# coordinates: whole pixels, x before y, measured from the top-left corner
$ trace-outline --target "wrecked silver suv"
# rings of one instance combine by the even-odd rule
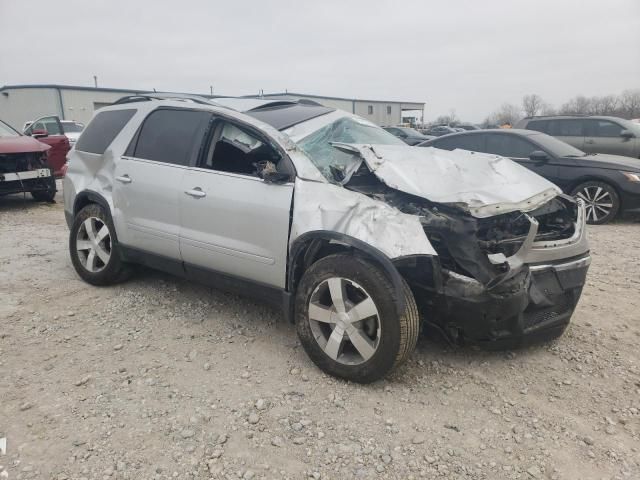
[[[285,317],[296,324],[299,337],[310,358],[327,373],[358,382],[372,382],[404,362],[414,349],[420,329],[428,325],[454,342],[506,348],[563,333],[579,299],[590,261],[585,232],[584,207],[544,179],[508,159],[486,154],[410,147],[382,129],[354,115],[309,102],[268,101],[253,99],[220,99],[215,102],[160,94],[125,98],[97,112],[71,152],[64,188],[65,212],[70,231],[70,255],[77,273],[90,284],[105,285],[124,280],[136,263],[262,298],[284,308]]]

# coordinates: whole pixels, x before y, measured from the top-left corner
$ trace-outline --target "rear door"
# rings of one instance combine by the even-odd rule
[[[70,148],[70,143],[64,132],[58,116],[48,116],[42,117],[36,120],[26,129],[24,133],[30,136],[34,136],[37,140],[52,147],[48,152],[48,162],[54,171],[54,175],[58,176],[62,176],[62,168],[66,161],[66,156]],[[39,133],[44,131],[44,135]],[[36,132],[35,136],[33,132]]]
[[[621,136],[622,131],[624,131],[625,127],[616,122],[603,119],[584,119],[586,126],[586,133],[585,144],[583,150],[588,153],[602,153],[629,156],[634,156],[635,150],[635,143],[633,138],[626,138]]]
[[[180,260],[179,239],[180,220],[179,205],[183,195],[182,180],[191,162],[197,157],[211,114],[207,112],[183,109],[160,108],[151,112],[145,119],[124,155],[116,160],[113,199],[115,211],[114,219],[120,242],[128,247],[171,260]]]
[[[584,127],[585,127],[583,119],[549,119],[546,133],[559,139],[581,150],[584,150],[585,136]]]
[[[180,247],[186,270],[194,277],[209,275],[207,271],[215,271],[232,276],[250,280],[273,287],[284,288],[285,282],[290,215],[293,190],[293,174],[289,180],[278,184],[264,182],[257,172],[260,162],[271,162],[280,171],[291,161],[270,139],[246,125],[217,118],[210,131],[208,143],[197,166],[187,171],[183,177],[180,198],[182,227],[180,233]]]

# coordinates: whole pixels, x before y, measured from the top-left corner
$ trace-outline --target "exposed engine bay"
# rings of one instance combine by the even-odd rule
[[[49,196],[52,189],[55,195],[55,182],[51,168],[48,166],[47,161],[46,153],[40,152],[25,152],[23,153],[4,153],[0,154],[0,195],[4,195],[16,193],[30,192],[37,196],[41,193],[45,193]]]

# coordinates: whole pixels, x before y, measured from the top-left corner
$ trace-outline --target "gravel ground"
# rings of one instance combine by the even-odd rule
[[[6,455],[0,454],[0,479],[103,479],[314,478],[597,479],[640,478],[640,294],[640,224],[636,218],[590,229],[593,262],[584,294],[569,329],[559,340],[514,352],[482,352],[470,348],[452,349],[439,340],[423,338],[406,366],[385,380],[366,387],[339,381],[322,374],[305,355],[291,326],[282,322],[280,313],[262,304],[159,273],[142,269],[131,281],[116,287],[95,288],[80,281],[69,262],[62,204],[40,204],[17,196],[0,198],[0,437],[6,439]]]

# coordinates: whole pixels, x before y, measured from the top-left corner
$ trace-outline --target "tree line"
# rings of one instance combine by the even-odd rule
[[[513,124],[525,116],[548,115],[558,114],[563,115],[575,114],[590,115],[606,115],[629,119],[640,118],[640,89],[629,89],[617,95],[593,96],[589,97],[581,95],[572,98],[557,108],[544,101],[542,97],[536,94],[529,94],[524,96],[520,105],[505,103],[497,110],[489,115],[482,124],[483,126]]]

